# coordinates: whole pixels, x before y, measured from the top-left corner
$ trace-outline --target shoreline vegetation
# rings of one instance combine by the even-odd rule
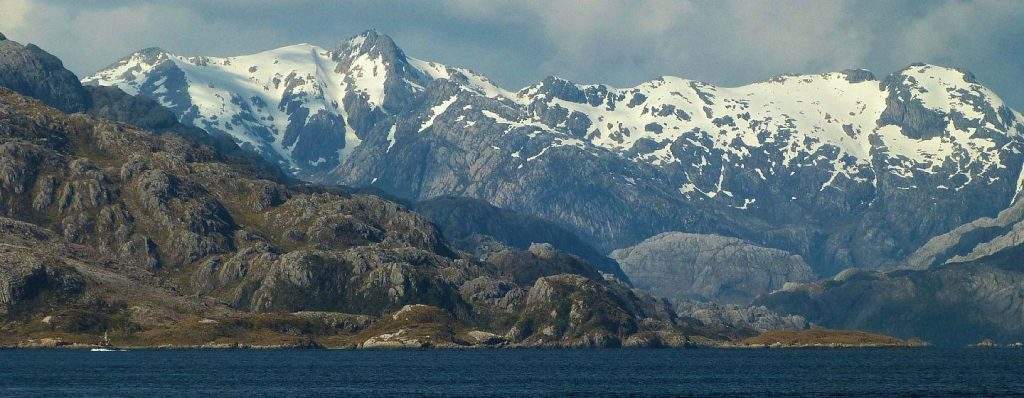
[[[397,326],[392,318],[370,322],[366,316],[349,315],[362,325],[339,324],[340,314],[335,314],[333,327],[339,329],[332,332],[312,330],[325,325],[296,321],[300,319],[312,319],[309,315],[258,314],[251,317],[222,320],[202,319],[179,322],[174,326],[130,333],[119,332],[112,334],[71,333],[37,329],[29,330],[31,324],[14,329],[6,328],[0,340],[0,349],[305,349],[470,349],[487,348],[510,349],[547,348],[565,349],[582,348],[718,348],[736,349],[777,348],[912,348],[929,347],[929,343],[913,338],[904,340],[889,336],[859,331],[821,329],[817,328],[795,331],[769,331],[750,337],[731,340],[717,340],[695,335],[671,335],[634,336],[624,341],[600,345],[587,341],[532,343],[514,342],[503,336],[480,330],[455,327],[442,323],[407,323]],[[323,313],[316,317],[324,320]]]

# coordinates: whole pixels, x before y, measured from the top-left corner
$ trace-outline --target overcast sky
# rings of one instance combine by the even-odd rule
[[[785,73],[814,73],[852,68],[867,68],[882,76],[917,61],[967,68],[1017,109],[1024,109],[1024,0],[966,1],[754,1],[581,1],[559,0],[525,1],[475,0],[423,1],[206,0],[0,0],[0,31],[13,40],[34,43],[62,58],[67,66],[81,76],[94,71],[139,48],[156,46],[184,55],[238,55],[303,42],[330,47],[370,27],[389,35],[411,56],[470,68],[485,74],[507,88],[518,89],[552,74],[579,82],[597,82],[626,87],[666,74],[726,85],[737,85]]]

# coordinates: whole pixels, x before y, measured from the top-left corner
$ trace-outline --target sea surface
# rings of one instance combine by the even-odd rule
[[[91,352],[87,350],[0,350],[0,396],[140,396],[144,397],[221,396],[705,396],[958,396],[970,395],[999,396],[1024,395],[1024,349],[966,349],[948,350],[928,348],[924,349],[626,349],[564,350],[557,349],[369,350],[134,350],[123,352]]]

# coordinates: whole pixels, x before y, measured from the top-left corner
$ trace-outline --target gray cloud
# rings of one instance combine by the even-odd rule
[[[517,1],[495,0],[406,1],[224,0],[193,1],[159,0],[0,0],[0,30],[15,40],[36,43],[63,58],[70,68],[80,74],[92,72],[136,49],[156,45],[181,54],[226,55],[248,53],[299,42],[309,42],[329,47],[369,27],[391,35],[412,56],[473,68],[510,88],[520,88],[551,74],[582,82],[603,82],[624,87],[662,75],[675,75],[732,86],[784,73],[813,73],[863,66],[881,75],[918,61],[966,67],[1018,109],[1024,107],[1024,23],[1024,2],[993,0],[969,1],[780,1],[616,0],[594,1],[575,0]]]

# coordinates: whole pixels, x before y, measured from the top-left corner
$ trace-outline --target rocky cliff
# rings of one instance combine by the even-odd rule
[[[1024,208],[1024,202],[1019,201],[996,217],[976,220],[932,239],[907,260],[907,269],[884,272],[850,269],[828,280],[806,284],[793,284],[758,301],[766,306],[782,313],[801,314],[812,322],[831,327],[879,331],[901,337],[920,337],[933,343],[964,346],[988,338],[1007,344],[1024,339],[1024,260],[1024,246],[1021,232],[1024,227],[1020,214]]]
[[[814,279],[814,273],[801,257],[784,251],[756,246],[740,239],[719,236],[682,233],[663,233],[648,239],[634,246],[614,251],[611,255],[622,267],[624,271],[637,286],[651,291],[656,295],[681,301],[690,300],[710,301],[735,304],[749,304],[754,298],[781,288],[788,282],[806,282]]]

